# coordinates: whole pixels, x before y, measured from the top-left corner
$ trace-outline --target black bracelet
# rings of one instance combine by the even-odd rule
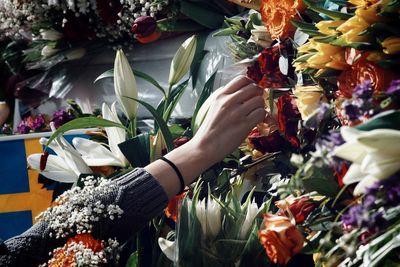
[[[178,195],[182,194],[184,191],[185,187],[185,183],[183,177],[181,173],[175,164],[166,158],[165,157],[161,157],[160,160],[162,160],[167,163],[173,168],[177,175],[179,179],[180,183],[180,191],[176,194]]]

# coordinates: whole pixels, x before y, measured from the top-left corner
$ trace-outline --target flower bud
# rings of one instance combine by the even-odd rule
[[[131,120],[135,118],[137,111],[137,102],[128,98],[138,98],[138,91],[136,81],[133,72],[129,63],[127,59],[122,50],[118,50],[117,53],[114,64],[114,84],[116,96],[124,111],[126,116]]]
[[[169,78],[169,84],[170,86],[174,85],[182,79],[184,75],[188,72],[193,60],[196,50],[197,40],[195,36],[192,36],[185,41],[180,47],[176,53],[171,63]]]
[[[47,30],[41,29],[40,32],[41,38],[45,40],[54,41],[56,41],[62,38],[63,38],[63,34],[53,29],[49,29]]]
[[[56,54],[59,50],[60,49],[57,49],[50,45],[45,45],[47,46],[44,46],[41,52],[41,54],[44,58],[48,58]]]
[[[137,18],[136,18],[132,26],[131,31],[136,34],[140,37],[145,37],[150,35],[155,31],[157,27],[157,23],[155,19],[153,17],[149,16],[141,16]]]

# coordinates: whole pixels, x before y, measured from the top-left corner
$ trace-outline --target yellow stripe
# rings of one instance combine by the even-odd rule
[[[4,195],[0,195],[0,213],[31,210],[32,212],[32,222],[34,223],[34,218],[43,211],[50,206],[51,202],[52,195],[52,191],[45,189],[47,188],[41,189],[42,185],[38,183],[38,172],[33,170],[27,170],[29,179],[29,184],[30,192],[24,193],[20,193]],[[25,146],[26,156],[36,153],[42,153],[42,147],[39,143],[38,139],[26,139],[25,142]]]

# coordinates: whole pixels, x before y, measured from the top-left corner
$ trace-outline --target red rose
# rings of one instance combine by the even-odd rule
[[[297,198],[292,197],[294,196],[290,196],[286,198],[287,199],[277,201],[275,204],[280,210],[277,215],[285,216],[289,216],[288,211],[289,210],[291,211],[290,212],[293,216],[295,218],[296,224],[302,223],[312,211],[316,208],[316,204],[310,200],[310,198],[306,196],[304,196]]]
[[[298,127],[298,123],[301,118],[301,114],[297,108],[295,100],[293,96],[286,92],[285,94],[278,98],[277,105],[277,114],[279,126],[279,130],[283,133],[285,137],[289,142],[289,143],[295,147],[299,147],[300,143],[299,139],[297,137]]]
[[[285,75],[282,74],[279,67],[279,59],[281,55],[281,51],[285,48],[283,45],[275,45],[275,46],[264,49],[258,59],[260,70],[263,75],[259,85],[264,88],[279,88],[283,87],[287,84]]]
[[[138,35],[138,37],[145,37],[150,35],[155,31],[157,27],[157,23],[155,19],[153,17],[149,16],[141,16],[136,19],[135,20],[132,26],[131,30],[133,33]]]
[[[268,135],[263,135],[260,133],[258,128],[254,128],[251,132],[248,137],[248,142],[249,146],[263,153],[270,153],[280,151],[284,142],[284,141],[279,132],[275,131]]]
[[[263,73],[262,75],[261,70],[258,62],[257,60],[254,64],[254,65],[248,67],[247,72],[247,76],[251,79],[258,84],[261,80],[263,77]]]

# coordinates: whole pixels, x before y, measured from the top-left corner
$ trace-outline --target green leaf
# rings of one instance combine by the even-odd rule
[[[149,133],[143,133],[132,138],[118,145],[121,151],[132,166],[137,167],[143,167],[147,166],[150,162],[150,137]]]
[[[179,85],[174,88],[171,92],[171,95],[169,99],[167,108],[165,112],[165,114],[163,114],[163,118],[165,121],[169,121],[170,118],[172,113],[180,99],[184,92],[184,91],[188,85],[189,79]]]
[[[185,130],[185,129],[176,124],[174,124],[169,127],[169,128],[172,135],[173,139],[175,139],[182,136],[184,134]]]
[[[318,31],[318,28],[312,23],[307,23],[302,21],[296,20],[291,20],[291,22],[295,27],[300,29],[301,30]]]
[[[366,29],[360,33],[359,34],[359,35],[376,34],[388,33],[392,35],[400,36],[400,30],[398,27],[394,27],[389,24],[385,23],[375,23],[371,25]]]
[[[56,138],[60,135],[64,134],[66,132],[71,130],[88,128],[99,127],[117,127],[127,130],[128,129],[121,124],[111,121],[96,117],[81,117],[68,122],[57,129],[50,137],[47,143],[46,142],[46,147]]]
[[[204,26],[201,25],[192,20],[188,19],[177,19],[171,20],[165,19],[167,20],[161,20],[157,22],[157,26],[160,31],[165,32],[194,32],[199,31],[204,29]]]
[[[162,117],[158,114],[156,109],[149,104],[144,101],[137,99],[125,96],[125,97],[133,100],[139,103],[145,107],[153,116],[166,142],[167,147],[168,151],[172,151],[174,148],[172,136],[167,125],[167,124]]]
[[[198,78],[198,76],[200,69],[201,64],[208,51],[205,50],[205,44],[207,39],[209,35],[209,31],[197,35],[196,50],[190,69],[190,74],[192,78],[192,88],[195,89]]]
[[[336,20],[342,19],[345,20],[349,19],[354,16],[352,15],[354,14],[350,14],[339,12],[341,11],[336,11],[328,10],[311,1],[312,0],[303,0],[303,1],[310,9],[320,13],[324,14],[329,17]]]
[[[145,73],[137,70],[132,70],[135,76],[141,78],[155,86],[165,97],[165,92],[163,87],[153,78]],[[113,78],[114,76],[114,69],[111,69],[103,73],[95,79],[94,83],[98,82],[100,80],[107,78]]]
[[[219,28],[222,24],[224,20],[224,16],[221,14],[210,10],[204,7],[202,3],[196,4],[192,2],[186,0],[182,0],[181,3],[181,7],[180,9],[181,13],[192,19],[196,22],[205,27],[211,29],[215,29]]]
[[[357,126],[355,127],[359,130],[366,131],[370,131],[376,129],[387,129],[400,130],[400,111],[389,111],[379,115],[374,118],[367,121],[367,122]]]
[[[129,258],[126,265],[124,266],[127,267],[138,267],[138,253],[137,251],[133,253],[132,253]]]
[[[233,35],[231,34],[236,34],[236,33],[238,30],[234,28],[226,28],[221,30],[220,30],[213,34],[213,37],[228,36]]]
[[[109,69],[111,70],[108,70],[103,73],[99,76],[97,77],[93,83],[95,83],[99,81],[100,80],[107,78],[113,78],[114,76],[114,69]]]

